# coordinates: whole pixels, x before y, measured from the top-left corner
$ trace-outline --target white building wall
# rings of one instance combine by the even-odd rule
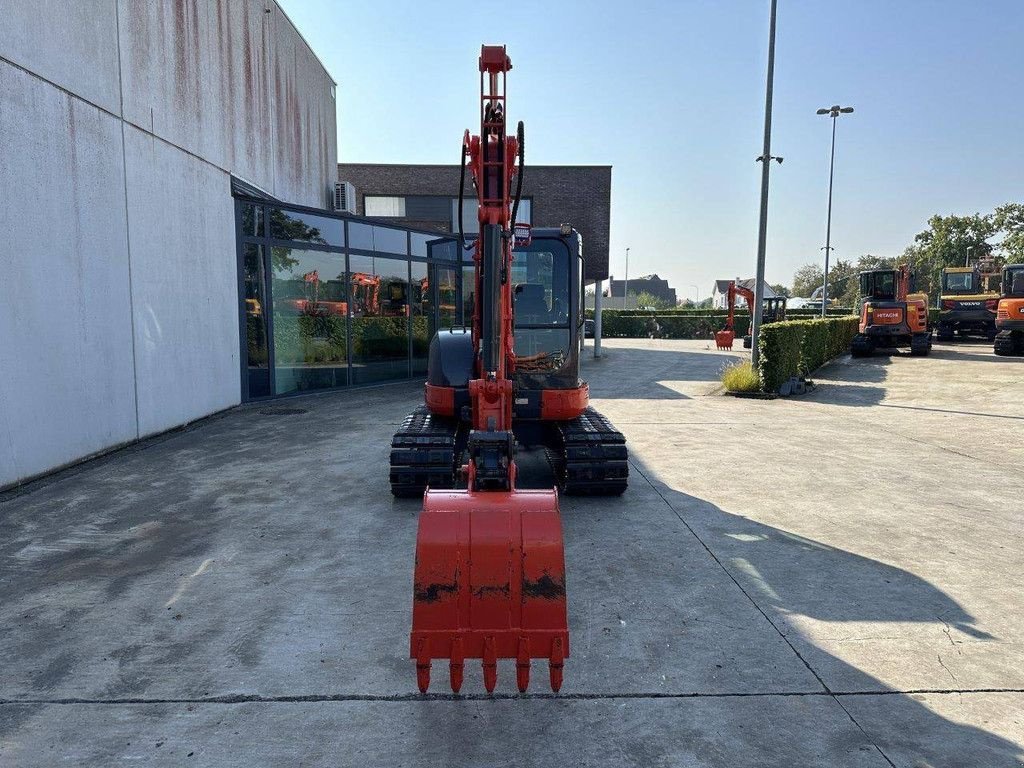
[[[182,152],[147,133],[126,126],[125,144],[132,267],[131,273],[139,436],[147,436],[239,403],[239,325],[233,204],[227,176],[211,165]]]
[[[288,202],[325,207],[336,173],[336,136],[333,82],[273,0],[91,0],[87,4],[56,0],[6,0],[0,32],[0,230],[4,233],[0,285],[0,489],[103,450],[194,420],[240,401],[238,302],[231,173]]]
[[[15,67],[0,62],[0,234],[0,430],[0,486],[136,437],[128,261],[120,120]]]

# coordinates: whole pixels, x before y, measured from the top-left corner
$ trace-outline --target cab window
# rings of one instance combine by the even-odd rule
[[[973,273],[968,272],[966,273],[946,273],[944,276],[944,290],[951,293],[971,293],[975,290]]]
[[[570,341],[570,318],[571,296],[570,255],[567,247],[561,240],[537,238],[526,249],[518,249],[513,253],[512,273],[515,353],[517,357],[517,370],[528,372],[552,371],[561,368],[568,357]]]

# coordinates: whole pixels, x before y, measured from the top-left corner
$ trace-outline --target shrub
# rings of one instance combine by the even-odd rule
[[[853,337],[857,333],[859,320],[856,316],[790,321],[762,326],[759,341],[759,372],[763,391],[774,392],[789,378],[799,375],[808,375],[827,362],[848,350]]]
[[[741,361],[725,367],[722,371],[721,380],[726,389],[731,392],[754,392],[759,390],[761,385],[759,376],[754,370],[751,363],[747,361]]]
[[[786,321],[765,325],[760,329],[759,340],[759,362],[758,371],[763,391],[770,392],[777,392],[783,383],[799,373],[802,342],[805,327],[809,321]]]
[[[726,313],[687,313],[677,312],[669,314],[658,312],[654,316],[663,338],[682,339],[712,339],[715,332],[722,329],[726,321]],[[648,336],[648,325],[652,312],[630,314],[606,311],[602,313],[602,336],[608,338],[641,338]],[[749,327],[749,316],[738,314],[735,318],[735,329],[738,336],[746,335]]]

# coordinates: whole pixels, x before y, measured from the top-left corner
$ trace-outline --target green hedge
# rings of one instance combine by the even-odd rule
[[[681,315],[682,316],[704,316],[725,318],[728,314],[728,310],[703,308],[675,308],[669,309],[657,310],[653,312],[657,317]],[[631,310],[603,309],[602,314],[603,319],[613,316],[636,317],[636,316],[649,317],[653,314],[651,310]],[[794,317],[815,317],[820,316],[820,310],[808,309],[787,309],[787,316]],[[830,308],[827,316],[846,316],[852,314],[854,310],[847,308]],[[735,316],[745,316],[749,314],[746,308],[736,308]],[[593,319],[594,309],[585,309],[585,316],[589,319]]]
[[[765,325],[761,329],[759,341],[759,365],[758,370],[764,392],[776,392],[784,382],[795,376],[808,375],[825,363],[848,350],[853,337],[857,333],[859,320],[855,315],[846,317],[790,321]]]
[[[718,316],[705,314],[699,315],[672,314],[667,315],[658,313],[653,316],[660,327],[661,338],[684,339],[711,339],[716,331],[721,330],[725,323],[725,315]],[[606,338],[642,338],[649,334],[650,313],[637,315],[602,312],[602,336]],[[749,326],[749,316],[735,316],[735,328],[737,335],[742,336],[747,333]]]
[[[762,390],[766,392],[777,392],[783,383],[799,373],[802,343],[805,327],[809,321],[787,321],[765,325],[761,328],[759,336],[759,358],[758,373],[761,380]]]

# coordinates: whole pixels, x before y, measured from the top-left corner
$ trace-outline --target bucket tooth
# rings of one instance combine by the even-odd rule
[[[564,656],[564,650],[561,638],[557,638],[553,641],[551,655],[549,661],[550,681],[552,690],[556,693],[560,690],[563,680]]]
[[[484,639],[484,648],[482,664],[482,668],[485,688],[488,693],[492,693],[496,687],[497,677],[497,660],[494,639],[491,635]]]
[[[529,685],[530,670],[531,664],[529,652],[529,640],[525,637],[520,637],[516,666],[517,686],[520,693],[525,693]]]
[[[425,694],[429,688],[431,667],[431,661],[429,653],[428,643],[426,639],[420,639],[418,646],[418,650],[416,659],[417,681],[420,692]]]
[[[450,680],[452,691],[457,694],[460,690],[463,682],[464,664],[464,656],[462,640],[456,637],[452,642],[451,650],[450,671]]]

